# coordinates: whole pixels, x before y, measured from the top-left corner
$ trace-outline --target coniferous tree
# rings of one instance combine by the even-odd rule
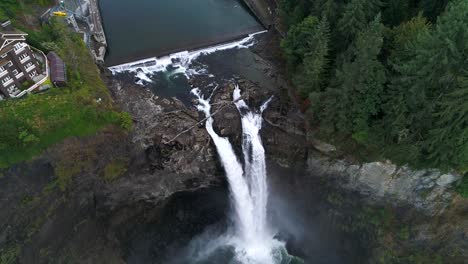
[[[468,167],[468,53],[468,36],[467,32],[468,24],[468,2],[461,0],[450,3],[447,10],[439,19],[433,37],[436,44],[433,48],[439,65],[427,65],[434,67],[433,72],[427,77],[433,79],[432,86],[428,87],[429,92],[435,100],[435,111],[433,116],[434,120],[428,136],[424,143],[425,149],[430,154],[429,159],[442,166],[446,165],[461,166],[466,170]]]
[[[341,8],[340,3],[337,3],[337,0],[316,0],[315,2],[314,0],[313,11],[313,15],[319,17],[319,18],[326,17],[327,17],[329,23],[333,26],[335,25],[337,21],[340,14]]]
[[[327,99],[324,114],[335,118],[325,118],[329,122],[334,123],[338,131],[350,133],[367,133],[371,122],[372,117],[378,114],[380,110],[383,90],[386,81],[385,68],[378,59],[383,43],[383,33],[384,27],[381,23],[379,14],[363,31],[358,34],[353,50],[353,58],[343,64],[340,70],[337,70],[335,87],[329,90],[326,95]],[[331,103],[335,104],[335,108],[331,107]],[[341,114],[334,111],[343,111]]]
[[[442,13],[447,5],[450,1],[451,0],[420,0],[420,4],[419,5],[422,10],[424,13],[424,15],[432,21],[435,21],[438,15]]]
[[[412,50],[406,46],[416,41],[419,34],[424,31],[427,32],[430,30],[430,24],[426,18],[420,13],[418,15],[392,29],[391,33],[390,42],[391,42],[389,46],[391,50],[390,51],[391,60],[398,59],[402,59],[408,56],[412,56]]]
[[[388,138],[396,143],[402,143],[410,139],[409,126],[413,121],[410,112],[414,112],[415,108],[419,107],[410,102],[414,98],[406,87],[415,81],[407,76],[403,78],[398,72],[398,68],[408,66],[414,55],[415,44],[420,34],[429,35],[430,26],[426,19],[421,14],[393,29],[392,34],[392,41],[390,55],[391,62],[395,65],[398,75],[392,80],[392,84],[386,89],[384,109],[385,114],[384,123]]]
[[[388,26],[397,26],[404,21],[410,18],[412,14],[411,4],[409,0],[385,0],[383,14],[383,22]]]
[[[460,86],[452,92],[441,99],[437,106],[437,110],[434,115],[435,120],[433,128],[429,132],[428,138],[424,143],[425,148],[429,154],[428,159],[436,164],[445,168],[458,167],[462,170],[468,170],[468,77],[460,78]]]
[[[468,37],[466,33],[468,26],[468,3],[462,0],[454,2],[447,11],[439,19],[434,31],[424,30],[417,35],[417,40],[407,46],[407,53],[403,53],[401,57],[397,59],[394,68],[398,75],[392,82],[391,88],[403,99],[387,112],[396,128],[405,130],[413,142],[423,141],[427,136],[427,132],[434,126],[433,114],[436,109],[437,102],[447,94],[453,92],[457,86],[457,82],[463,70],[468,68],[466,50],[468,50]],[[398,106],[407,109],[405,114],[398,113]],[[403,117],[397,120],[397,116]]]
[[[339,30],[345,41],[352,41],[359,31],[364,30],[368,22],[374,18],[376,14],[380,12],[380,9],[383,5],[380,0],[351,0],[344,8],[344,13],[337,25]]]
[[[307,97],[312,92],[318,92],[320,91],[325,80],[325,73],[329,62],[328,58],[329,48],[330,31],[327,18],[323,17],[314,30],[312,36],[309,40],[307,51],[304,57],[303,63],[298,71],[294,79],[294,82],[299,89],[302,97]]]
[[[344,12],[342,18],[338,22],[338,28],[341,35],[346,40],[350,40],[360,31],[364,28],[367,23],[367,19],[364,8],[365,6],[365,0],[353,0],[347,4],[344,8]]]
[[[296,67],[301,64],[307,52],[309,52],[311,44],[314,45],[312,42],[314,38],[315,30],[320,21],[315,16],[309,16],[300,23],[291,27],[291,28],[288,32],[287,37],[282,41],[281,45],[283,49],[286,58],[291,67]]]
[[[279,0],[279,14],[283,23],[286,27],[288,29],[293,26],[301,22],[308,14],[309,10],[309,3],[305,0]]]

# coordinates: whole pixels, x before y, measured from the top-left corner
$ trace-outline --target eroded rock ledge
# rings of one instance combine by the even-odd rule
[[[345,160],[337,160],[321,155],[311,155],[308,159],[308,168],[311,174],[326,175],[339,180],[341,186],[346,189],[357,191],[363,195],[375,201],[380,200],[387,203],[397,205],[411,205],[415,208],[424,211],[426,214],[433,215],[441,214],[450,204],[454,196],[452,188],[457,181],[461,179],[461,176],[455,173],[444,173],[438,170],[433,169],[421,170],[413,170],[406,166],[397,166],[389,162],[376,162],[359,164],[350,162]]]

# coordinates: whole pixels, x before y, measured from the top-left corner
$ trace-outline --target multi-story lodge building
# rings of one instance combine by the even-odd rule
[[[34,85],[37,74],[40,74],[39,63],[29,45],[25,42],[27,34],[13,28],[10,21],[7,21],[0,24],[0,100],[5,98],[14,97],[21,93],[21,90],[28,89],[25,85]]]

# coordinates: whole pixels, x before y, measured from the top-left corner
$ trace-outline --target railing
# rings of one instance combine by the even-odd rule
[[[19,54],[21,52],[25,50],[25,46],[20,47],[22,48],[16,49],[15,50],[15,54]]]
[[[29,72],[35,68],[36,67],[34,64],[30,66],[31,67],[26,68],[26,72]]]
[[[14,87],[12,90],[14,91],[9,91],[10,96],[14,97],[15,96],[19,94],[20,92],[17,87]]]
[[[25,73],[21,72],[16,75],[15,76],[16,79],[18,79],[24,76],[24,74]]]
[[[23,64],[29,60],[30,58],[30,56],[28,56],[24,58],[19,61]]]
[[[3,83],[4,88],[5,87],[12,83],[13,83],[13,79],[9,79],[9,80]]]

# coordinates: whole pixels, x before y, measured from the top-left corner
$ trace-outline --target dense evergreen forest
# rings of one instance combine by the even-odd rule
[[[414,166],[434,166],[445,169],[454,168],[465,173],[468,169],[468,0],[280,0],[280,13],[282,21],[288,32],[282,43],[292,81],[308,108],[307,112],[316,134],[329,140],[346,139],[366,149],[374,149],[382,157],[389,158],[399,163],[408,163]]]

